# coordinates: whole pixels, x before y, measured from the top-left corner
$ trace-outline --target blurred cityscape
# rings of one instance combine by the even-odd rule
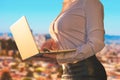
[[[11,33],[0,33],[0,80],[60,80],[60,79],[62,72],[61,66],[56,63],[57,62],[52,62],[43,60],[39,57],[36,57],[26,61],[22,61],[18,50],[14,40]],[[105,35],[105,42],[106,44],[103,50],[102,50],[96,54],[98,58],[102,63],[105,68],[106,72],[107,72],[108,80],[120,80],[120,36],[117,36]],[[40,49],[41,45],[48,39],[50,38],[50,35],[48,34],[34,34],[35,41],[39,49]]]

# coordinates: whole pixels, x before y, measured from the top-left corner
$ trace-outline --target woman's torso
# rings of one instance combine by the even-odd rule
[[[57,41],[60,46],[60,49],[72,49],[77,47],[85,43],[86,43],[86,17],[85,13],[84,6],[86,0],[75,0],[77,1],[64,12],[57,17],[53,23],[51,23],[50,30],[51,37],[55,40]],[[61,79],[65,80],[79,80],[80,77],[82,79],[80,80],[106,80],[106,76],[105,71],[103,67],[100,62],[99,62],[95,56],[94,56],[92,57],[91,57],[85,60],[77,62],[76,64],[69,64],[63,65],[64,72],[63,77],[65,77]],[[97,76],[99,78],[102,76],[98,76],[102,74],[103,74],[101,79],[98,79],[94,76]],[[88,76],[92,76],[94,78],[88,78]],[[86,79],[85,78],[86,75]],[[76,75],[78,76],[75,76]],[[64,79],[65,78],[67,79]]]
[[[85,24],[86,24],[85,20],[84,5],[84,0],[76,0],[68,9],[57,17],[53,23],[51,23],[50,29],[50,33],[53,39],[57,41],[60,46],[60,49],[67,49],[76,48],[76,47],[81,45],[86,42],[86,32],[85,27],[86,29]]]

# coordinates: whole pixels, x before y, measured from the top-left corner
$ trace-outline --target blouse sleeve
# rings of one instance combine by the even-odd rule
[[[99,0],[86,0],[85,7],[84,5],[85,10],[86,20],[86,43],[83,44],[78,47],[77,48],[76,52],[75,53],[61,54],[57,56],[58,63],[62,64],[65,63],[73,63],[79,61],[81,61],[89,57],[94,55],[101,50],[104,46],[104,32],[105,34],[104,30],[103,15],[104,17],[103,12],[103,7]],[[63,58],[64,56],[64,60]]]

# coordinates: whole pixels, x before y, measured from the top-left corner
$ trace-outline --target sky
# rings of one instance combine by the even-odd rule
[[[0,32],[10,32],[10,26],[17,21],[20,17],[25,16],[26,16],[27,19],[31,29],[32,29],[34,33],[41,33],[39,34],[49,33],[49,26],[50,24],[55,18],[59,13],[61,11],[62,3],[63,0],[0,0]],[[104,22],[105,32],[106,34],[115,35],[120,35],[120,7],[119,2],[120,4],[120,0],[101,0],[101,1],[104,6]],[[20,32],[22,32],[21,30]]]

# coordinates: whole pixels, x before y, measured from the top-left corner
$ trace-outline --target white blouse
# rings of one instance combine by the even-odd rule
[[[92,56],[99,51],[104,47],[104,33],[103,13],[103,7],[99,0],[77,0],[73,2],[73,3],[66,11],[61,14],[51,23],[50,30],[51,37],[59,44],[61,50],[62,49],[76,49],[76,52],[67,53],[63,53],[57,54],[57,60],[59,64],[72,63],[80,61],[85,59],[91,56]]]

